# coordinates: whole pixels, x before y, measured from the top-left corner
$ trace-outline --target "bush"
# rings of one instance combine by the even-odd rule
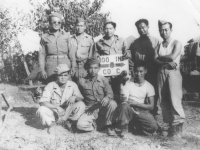
[[[81,17],[85,19],[87,23],[87,27],[86,32],[91,35],[95,37],[102,33],[103,24],[105,19],[110,13],[100,13],[100,10],[104,1],[105,0],[94,0],[91,4],[90,0],[75,1],[65,0],[48,0],[41,4],[37,3],[33,0],[30,0],[30,4],[31,4],[33,8],[29,13],[25,13],[21,11],[14,7],[10,7],[6,5],[6,0],[2,0],[0,3],[1,7],[0,8],[0,49],[1,57],[4,61],[5,67],[1,70],[0,75],[0,81],[10,83],[21,84],[27,76],[24,66],[23,60],[25,59],[27,64],[30,71],[37,65],[38,57],[38,52],[29,53],[24,56],[19,43],[17,36],[19,33],[23,32],[25,28],[29,28],[38,32],[40,35],[48,30],[48,15],[54,12],[58,12],[64,15],[64,21],[62,27],[66,32],[70,32],[71,34],[75,34],[75,22],[76,18]]]

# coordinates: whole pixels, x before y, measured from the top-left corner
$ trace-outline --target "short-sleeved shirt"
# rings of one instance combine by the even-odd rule
[[[77,85],[72,81],[67,81],[63,94],[64,95],[61,95],[61,91],[59,86],[58,86],[57,82],[51,82],[48,84],[47,85],[44,90],[41,98],[39,101],[40,103],[43,102],[49,102],[55,105],[61,106],[59,105],[61,105],[72,96],[77,96],[75,97],[83,98],[82,94],[81,94],[79,89]]]
[[[114,40],[111,44],[109,43],[108,42],[105,38],[105,36],[97,42],[96,41],[95,47],[95,51],[98,57],[99,54],[100,56],[105,55],[109,55],[122,54],[126,54],[127,52],[127,46],[126,41],[122,38],[121,38],[116,35],[114,35],[115,39]]]
[[[99,74],[95,80],[91,80],[88,76],[85,77],[80,79],[80,89],[84,97],[84,101],[88,107],[89,106],[92,105],[98,102],[102,102],[100,101],[105,97],[110,98],[108,99],[113,99],[113,92],[108,80],[108,79],[100,75]]]
[[[126,85],[122,87],[122,91],[125,95],[127,97],[130,99],[131,99],[139,103],[145,104],[143,103],[145,103],[145,99],[146,97],[150,97],[155,95],[155,92],[154,88],[149,82],[145,80],[145,82],[142,86],[138,86],[133,82],[132,81],[127,83],[126,84]]]
[[[88,35],[89,34],[84,33],[81,38],[82,39],[78,39],[74,34],[69,40],[69,55],[70,55],[72,59],[71,62],[72,60],[72,64],[75,68],[76,64],[76,61],[77,59],[82,60],[84,60],[92,56],[93,56],[92,45],[93,47],[94,42],[92,36]]]
[[[130,49],[132,57],[132,61],[135,63],[136,63],[141,60],[145,62],[147,66],[148,71],[149,70],[153,69],[151,68],[156,66],[153,66],[154,62],[154,57],[155,49],[159,44],[160,42],[158,38],[148,35],[149,36],[141,37],[140,37],[134,41],[133,42],[130,47]]]

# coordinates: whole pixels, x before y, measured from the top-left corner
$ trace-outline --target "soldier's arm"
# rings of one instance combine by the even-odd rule
[[[155,48],[154,55],[154,61],[160,66],[168,64],[166,62],[159,59],[158,58],[158,53],[160,46],[159,45]]]
[[[95,53],[94,50],[93,45],[94,47],[94,39],[92,37],[91,41],[88,55],[88,58],[93,57]]]
[[[162,61],[170,62],[175,60],[181,53],[182,45],[179,41],[176,41],[175,45],[174,46],[171,54],[163,56],[159,56],[158,59]]]
[[[41,39],[40,44],[39,53],[38,57],[40,70],[41,69],[43,72],[45,69],[45,60],[46,54],[45,47],[43,39]]]
[[[73,43],[73,41],[70,37],[70,39],[68,39],[68,44],[69,54],[69,58],[73,69],[74,68],[76,67],[76,59],[75,55],[76,51],[76,47]]]

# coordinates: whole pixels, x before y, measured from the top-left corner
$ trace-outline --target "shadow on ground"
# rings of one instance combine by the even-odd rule
[[[31,127],[38,129],[43,129],[41,130],[45,129],[45,125],[44,127],[39,121],[39,119],[36,115],[37,108],[33,107],[14,107],[13,110],[14,111],[19,113],[26,119],[25,124]]]

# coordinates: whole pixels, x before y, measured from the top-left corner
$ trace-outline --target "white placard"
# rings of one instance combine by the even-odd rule
[[[123,70],[127,70],[127,71],[129,70],[129,66],[128,59],[127,60],[123,60],[122,55],[118,54],[120,55],[112,55],[100,56],[101,64],[101,68],[99,72],[100,75],[105,76],[112,76],[119,75]]]

